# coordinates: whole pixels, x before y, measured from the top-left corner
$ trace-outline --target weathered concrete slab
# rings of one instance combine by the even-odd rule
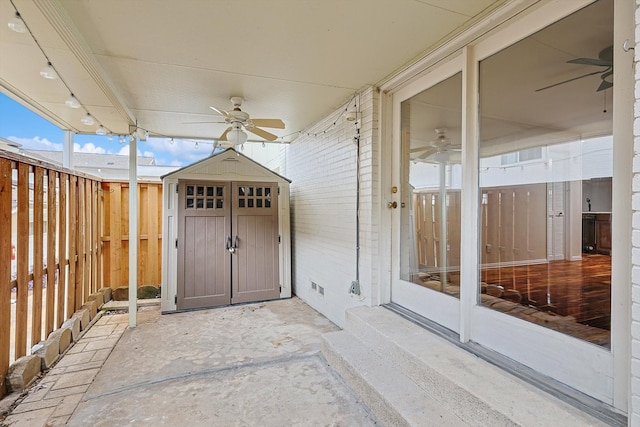
[[[119,287],[112,290],[112,299],[118,301],[124,301],[128,300],[129,297],[128,292],[128,288],[129,287],[125,286],[123,287]]]
[[[75,317],[75,316],[69,319],[68,319],[62,324],[61,328],[68,329],[71,333],[71,338],[74,343],[79,339],[81,330],[81,321],[80,317]]]
[[[183,377],[168,379],[159,383],[135,389],[136,399],[131,399],[131,391],[124,391],[80,403],[67,425],[71,426],[146,425],[212,425],[229,426],[236,425],[273,426],[300,425],[371,426],[376,424],[375,418],[339,378],[331,374],[330,369],[319,354],[281,359],[256,364],[246,363],[239,367],[228,366],[215,370],[204,370]],[[188,396],[189,405],[175,396]]]
[[[60,334],[50,334],[47,340],[41,342],[33,348],[37,348],[37,350],[33,351],[34,355],[40,358],[41,362],[41,369],[46,370],[50,368],[53,364],[57,360],[60,353]]]
[[[97,302],[94,298],[94,300],[90,300],[84,303],[81,307],[81,308],[86,309],[89,311],[90,320],[91,320],[95,318],[97,314],[98,306]]]
[[[76,318],[80,320],[80,327],[81,331],[83,331],[88,327],[91,320],[90,313],[89,309],[83,308],[78,310],[73,314],[72,318]]]
[[[109,287],[103,287],[98,290],[103,296],[103,303],[109,302],[112,298],[112,289]]]
[[[125,331],[68,422],[69,426],[146,424],[163,425],[377,425],[375,417],[346,384],[334,373],[320,354],[321,334],[339,329],[301,301],[296,299],[160,316],[159,306],[138,311],[138,326]],[[101,328],[82,351],[88,351],[110,339],[97,339],[109,331],[109,316],[105,314],[100,321]]]
[[[109,311],[128,311],[129,305],[129,301],[123,301],[111,300],[103,305],[102,310]],[[155,298],[151,299],[139,299],[137,302],[137,307],[141,307],[160,306],[161,302],[159,298]]]
[[[72,331],[69,329],[63,327],[56,330],[51,333],[49,337],[50,338],[53,336],[58,337],[59,343],[59,353],[62,354],[70,346],[72,338]]]
[[[95,300],[97,305],[98,310],[103,304],[104,303],[103,298],[103,294],[99,292],[97,292],[92,294],[91,294],[86,298],[90,301]]]
[[[23,390],[31,384],[41,372],[41,361],[39,357],[34,355],[28,355],[20,358],[10,365],[6,378],[6,385],[9,392],[18,392]]]

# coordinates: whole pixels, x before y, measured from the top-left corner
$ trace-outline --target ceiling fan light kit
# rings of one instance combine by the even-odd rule
[[[238,128],[234,128],[228,132],[226,136],[227,140],[228,141],[235,145],[240,145],[245,143],[248,137],[247,134],[240,129]]]
[[[225,123],[230,125],[217,140],[230,142],[236,145],[240,145],[247,141],[248,136],[243,129],[260,137],[268,141],[274,141],[279,137],[261,128],[262,127],[284,129],[285,125],[283,121],[279,119],[252,119],[249,114],[241,110],[241,106],[244,98],[235,96],[230,98],[233,108],[230,112],[211,106],[211,109],[224,118]]]

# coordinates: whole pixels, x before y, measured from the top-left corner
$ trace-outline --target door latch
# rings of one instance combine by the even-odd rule
[[[391,209],[396,209],[398,205],[396,201],[392,201],[394,202],[389,202],[387,203],[387,207]]]
[[[235,248],[232,245],[231,240],[231,236],[227,236],[226,238],[226,242],[225,246],[228,251],[233,254],[235,252]]]

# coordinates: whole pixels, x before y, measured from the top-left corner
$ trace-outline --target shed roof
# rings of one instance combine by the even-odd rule
[[[213,153],[208,157],[199,161],[174,171],[161,177],[163,180],[167,178],[174,177],[190,172],[196,172],[211,163],[221,162],[232,158],[231,155],[239,157],[241,161],[248,162],[251,166],[251,167],[264,173],[265,172],[273,176],[291,183],[291,180],[267,168],[259,163],[230,147],[222,151]]]

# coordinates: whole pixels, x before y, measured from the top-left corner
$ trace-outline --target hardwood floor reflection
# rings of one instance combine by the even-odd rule
[[[578,261],[554,261],[547,263],[513,266],[482,268],[480,272],[481,282],[481,303],[485,306],[589,342],[606,347],[610,347],[611,297],[611,257],[607,255],[593,254],[582,254],[582,259]],[[446,285],[442,287],[439,274],[422,272],[412,277],[412,281],[422,286],[445,293],[458,298],[460,293],[460,271],[448,271]]]
[[[609,346],[611,313],[611,257],[606,255],[584,254],[581,261],[554,261],[542,264],[489,268],[481,269],[483,293],[505,300],[515,302],[521,307],[535,308],[538,312],[526,318],[521,310],[514,311],[513,307],[507,307],[503,304],[498,306],[492,298],[482,296],[483,304],[526,319],[594,343],[605,346]]]
[[[604,329],[610,329],[611,285],[611,258],[605,255],[589,254],[584,254],[581,261],[554,261],[542,264],[481,269],[481,278],[484,283],[504,286],[505,290],[513,289],[519,292],[522,297],[521,304],[528,305],[564,316],[572,316],[580,323]]]

